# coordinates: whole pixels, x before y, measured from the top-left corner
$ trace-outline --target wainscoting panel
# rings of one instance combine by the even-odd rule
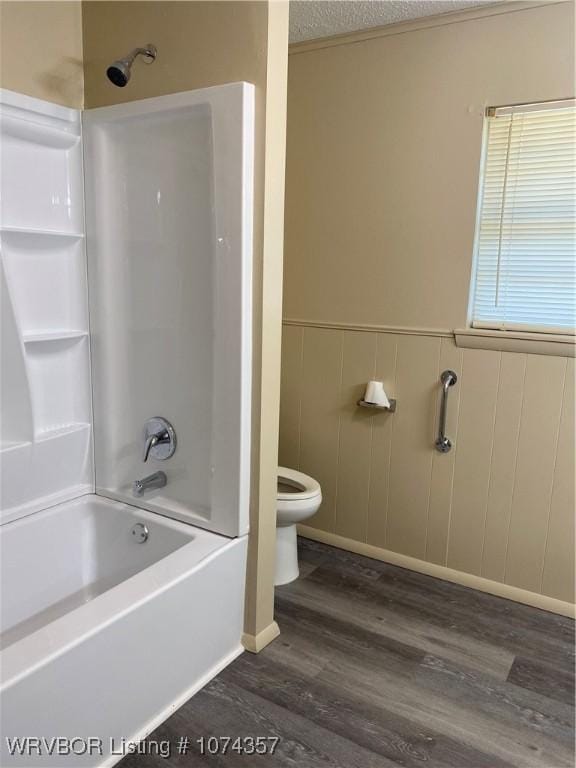
[[[368,514],[371,461],[372,426],[373,421],[371,412],[357,406],[357,401],[361,396],[358,390],[358,379],[371,380],[375,374],[377,345],[377,334],[345,331],[342,333],[343,345],[342,376],[340,392],[340,421],[335,532],[344,537],[361,540],[365,538]]]
[[[392,436],[390,470],[388,480],[390,491],[387,531],[387,548],[422,560],[425,555],[427,520],[432,466],[438,368],[441,340],[433,337],[407,336],[399,341],[397,358],[396,391],[399,409],[392,416]],[[382,469],[376,466],[376,473]]]
[[[566,380],[554,476],[554,480],[544,562],[542,590],[545,594],[555,594],[563,600],[571,601],[574,581],[574,572],[575,510],[576,506],[574,472],[576,465],[574,426],[576,422],[575,405],[576,398],[575,385],[575,360],[570,358],[567,362]]]
[[[460,386],[459,425],[454,448],[455,470],[447,565],[456,570],[464,570],[480,576],[481,568],[484,530],[487,505],[499,374],[501,355],[483,350],[465,350],[460,378],[456,386]]]
[[[303,362],[303,339],[304,329],[292,326],[284,326],[282,333],[281,397],[282,407],[280,413],[280,432],[282,436],[279,454],[279,462],[280,466],[295,467],[299,464],[301,391],[301,381]]]
[[[567,359],[534,355],[528,358],[524,390],[511,516],[505,580],[514,586],[533,591],[540,591],[546,542],[551,503],[554,470],[556,463]]]
[[[408,333],[321,328],[289,321],[284,328],[280,450],[280,462],[316,477],[322,486],[324,501],[319,513],[308,522],[316,530],[482,578],[571,603],[574,597],[574,360],[559,357],[458,348],[450,338]],[[458,372],[458,383],[450,390],[447,432],[455,447],[444,456],[433,449],[439,409],[439,374],[448,367]],[[364,411],[356,406],[368,379],[382,379],[388,393],[399,401],[396,413]]]
[[[320,482],[323,495],[323,504],[315,517],[317,526],[335,530],[335,511],[338,476],[338,450],[341,410],[342,350],[342,333],[335,334],[325,329],[309,328],[303,332],[303,356],[300,398],[300,439],[299,464],[308,468],[308,473]]]
[[[508,536],[513,495],[522,404],[527,361],[525,354],[504,354],[501,359],[495,417],[485,529],[481,576],[496,581],[504,581],[505,577]]]
[[[394,415],[385,413],[371,415],[372,433],[372,443],[369,500],[366,541],[372,541],[375,546],[387,548],[387,534],[388,514],[390,501],[389,482]],[[398,348],[398,336],[393,334],[377,334],[377,348],[376,379],[383,381],[385,390],[395,398],[397,390],[396,383]],[[364,382],[357,382],[357,391],[362,397]]]

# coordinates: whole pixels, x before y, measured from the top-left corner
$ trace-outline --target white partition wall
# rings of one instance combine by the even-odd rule
[[[86,111],[84,117],[87,224],[93,367],[96,476],[96,492],[232,536],[248,531],[250,402],[250,382],[253,117],[253,86],[239,83]],[[158,416],[168,419],[177,434],[177,449],[168,460],[142,459],[145,421]],[[132,483],[160,470],[166,473],[167,485],[133,500]]]
[[[1,268],[0,272],[1,330],[1,432],[0,455],[1,489],[1,518],[3,523],[62,500],[93,490],[87,296],[84,230],[80,112],[7,91],[0,91],[1,190],[0,219]]]

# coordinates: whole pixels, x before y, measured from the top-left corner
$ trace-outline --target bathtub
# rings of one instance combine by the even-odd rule
[[[1,563],[0,644],[1,768],[44,766],[79,768],[86,766],[110,766],[241,652],[247,537],[231,539],[127,505],[90,494],[5,525],[0,530]]]

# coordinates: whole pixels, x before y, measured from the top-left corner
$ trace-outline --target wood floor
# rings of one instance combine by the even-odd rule
[[[172,742],[170,758],[135,754],[121,760],[120,768],[192,768],[196,766],[248,766],[310,768],[382,768],[394,766],[416,767],[495,768],[506,766],[557,768],[574,766],[574,626],[571,620],[306,540],[300,541],[301,579],[277,590],[277,618],[282,635],[257,656],[246,652],[149,737]],[[202,736],[280,736],[274,755],[258,756],[242,754],[201,755],[195,739]],[[189,752],[178,755],[176,745],[182,735],[190,737]]]

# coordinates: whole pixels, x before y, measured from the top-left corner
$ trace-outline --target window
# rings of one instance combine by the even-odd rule
[[[470,304],[471,326],[477,328],[562,333],[574,333],[576,310],[576,281],[575,258],[576,230],[575,203],[576,181],[576,102],[572,100],[540,104],[488,109],[475,250],[475,264]]]

